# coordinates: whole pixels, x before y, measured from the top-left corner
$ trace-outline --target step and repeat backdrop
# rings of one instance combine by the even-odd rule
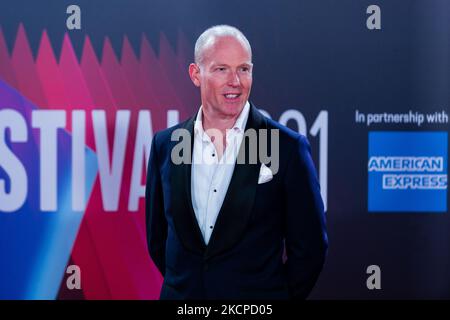
[[[310,297],[314,299],[405,299],[450,298],[450,219],[448,209],[448,113],[450,98],[450,1],[326,0],[273,1],[265,0],[202,0],[160,1],[154,0],[38,1],[0,1],[0,299],[158,299],[162,279],[147,252],[145,222],[145,177],[153,134],[193,115],[200,105],[199,92],[189,79],[187,68],[192,61],[195,39],[208,27],[219,24],[230,24],[242,30],[252,44],[254,69],[251,101],[269,117],[307,136],[310,141],[325,203],[330,246],[324,269]]]

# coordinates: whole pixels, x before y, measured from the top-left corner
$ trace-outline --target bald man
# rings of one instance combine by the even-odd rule
[[[200,89],[201,105],[196,115],[180,124],[157,133],[152,140],[146,190],[146,220],[148,247],[151,258],[164,277],[160,299],[305,299],[312,289],[323,267],[328,245],[323,204],[316,172],[311,158],[309,143],[305,137],[263,116],[249,100],[253,68],[251,47],[246,37],[235,27],[220,25],[208,29],[200,35],[195,45],[195,62],[189,65],[189,75],[194,85]]]

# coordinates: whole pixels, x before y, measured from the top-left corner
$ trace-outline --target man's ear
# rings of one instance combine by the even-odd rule
[[[191,63],[189,66],[189,74],[191,79],[195,86],[200,87],[200,69],[198,65],[194,63]]]

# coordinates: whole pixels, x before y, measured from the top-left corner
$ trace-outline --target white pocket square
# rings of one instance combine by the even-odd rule
[[[262,184],[272,180],[273,176],[272,171],[263,163],[261,166],[258,180],[258,184]]]

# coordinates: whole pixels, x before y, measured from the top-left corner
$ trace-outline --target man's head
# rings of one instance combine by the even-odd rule
[[[195,62],[189,66],[189,73],[192,80],[195,85],[200,88],[201,94],[202,106],[212,115],[216,117],[226,118],[235,117],[240,113],[249,97],[252,83],[252,54],[250,44],[244,35],[237,29],[233,27],[224,25],[218,25],[210,28],[203,32],[197,40],[195,46]]]

